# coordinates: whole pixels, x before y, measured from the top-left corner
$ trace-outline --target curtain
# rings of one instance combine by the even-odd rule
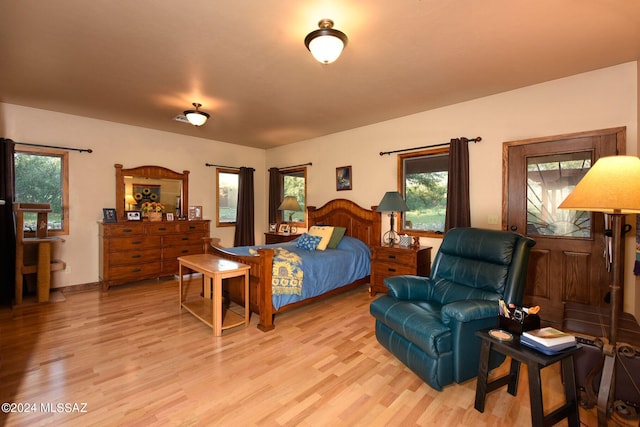
[[[234,246],[251,246],[255,244],[254,225],[254,191],[253,168],[241,167],[239,171],[238,196],[235,233],[234,240]]]
[[[268,205],[269,213],[268,218],[269,224],[273,224],[278,222],[278,208],[281,202],[280,173],[279,169],[274,167],[269,169],[269,192]]]
[[[470,227],[469,173],[469,161],[468,142],[467,138],[460,138],[450,140],[448,180],[447,199],[447,204],[445,224],[445,232],[452,228],[459,227]]]
[[[11,139],[0,138],[0,175],[1,179],[0,192],[0,200],[4,200],[5,204],[0,206],[0,303],[9,305],[14,295],[15,271],[15,247],[16,243],[15,226],[15,221],[13,213],[14,187],[15,177],[14,162],[15,144]]]

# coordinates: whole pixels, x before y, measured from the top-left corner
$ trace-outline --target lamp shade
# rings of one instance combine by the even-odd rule
[[[299,211],[302,209],[301,208],[297,200],[294,196],[286,196],[283,200],[278,209],[281,210]]]
[[[376,210],[378,212],[405,212],[409,210],[409,209],[406,203],[399,192],[395,191],[386,192]]]
[[[574,189],[559,206],[560,209],[567,209],[622,214],[640,213],[640,158],[633,156],[611,156],[599,158]]]
[[[202,105],[198,103],[192,103],[196,110],[187,110],[183,112],[188,121],[195,126],[201,126],[207,121],[210,116],[209,114],[198,110],[198,109]]]
[[[305,38],[305,44],[316,60],[324,64],[328,64],[334,62],[340,56],[343,49],[346,45],[348,40],[347,36],[342,32],[333,28],[334,22],[329,19],[323,19],[318,23],[319,29],[308,34]]]

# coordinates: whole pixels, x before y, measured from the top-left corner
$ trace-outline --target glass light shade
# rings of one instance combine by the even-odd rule
[[[395,191],[386,192],[376,210],[378,212],[405,212],[409,210],[409,209],[406,203],[399,192]]]
[[[574,189],[559,206],[560,209],[567,209],[622,214],[640,213],[640,159],[635,156],[611,156],[601,158],[593,165]]]
[[[344,47],[344,43],[339,38],[332,35],[322,35],[324,36],[319,36],[310,41],[308,48],[316,60],[324,64],[328,64],[333,62],[338,59]]]
[[[189,110],[190,111],[185,111],[185,115],[188,121],[195,126],[201,126],[206,122],[209,117],[208,113],[204,113],[199,111]]]

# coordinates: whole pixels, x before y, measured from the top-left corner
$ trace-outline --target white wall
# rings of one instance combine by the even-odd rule
[[[114,164],[119,163],[127,168],[145,165],[158,165],[180,172],[189,169],[189,205],[202,205],[204,218],[212,220],[210,235],[221,238],[222,244],[232,246],[234,227],[215,228],[215,167],[205,167],[206,162],[231,166],[248,166],[256,169],[255,198],[260,201],[265,199],[264,184],[260,179],[264,170],[265,154],[263,150],[109,122],[14,105],[0,103],[1,136],[20,142],[79,148],[92,148],[93,154],[70,152],[69,188],[70,194],[70,232],[55,255],[65,261],[71,271],[53,273],[53,287],[57,287],[98,282],[99,276],[98,229],[97,221],[102,220],[102,208],[115,206],[115,173]],[[264,210],[256,208],[256,224],[262,224],[267,221]],[[261,242],[263,229],[256,231],[256,239]]]
[[[502,217],[502,147],[504,142],[523,139],[622,126],[627,126],[627,154],[638,154],[638,63],[632,62],[499,94],[323,137],[269,150],[266,159],[267,167],[303,163],[311,160],[313,164],[308,170],[308,204],[318,206],[335,197],[348,198],[367,208],[378,204],[386,191],[397,189],[397,155],[380,156],[379,152],[446,142],[455,137],[482,137],[482,142],[470,145],[470,182],[472,226],[500,229],[501,219],[498,225],[489,224],[488,216]],[[624,310],[635,313],[640,304],[635,289],[633,272],[634,242],[630,234],[627,240],[627,253]],[[352,165],[353,191],[335,191],[335,167]],[[422,244],[434,246],[434,255],[441,240],[422,238]],[[388,229],[388,220],[384,217],[383,223]]]
[[[308,204],[319,206],[336,197],[348,198],[367,208],[378,204],[385,191],[396,189],[396,156],[380,156],[379,152],[446,142],[455,137],[482,137],[482,142],[470,146],[472,225],[487,228],[500,228],[488,222],[489,215],[501,218],[502,188],[502,144],[508,141],[621,126],[627,126],[627,153],[638,155],[639,89],[638,62],[632,62],[437,109],[264,151],[235,145],[13,105],[0,103],[0,135],[17,141],[94,149],[94,154],[71,153],[70,185],[71,199],[71,233],[64,244],[61,256],[71,268],[71,273],[55,273],[54,286],[64,286],[98,281],[98,244],[96,223],[102,216],[102,207],[113,207],[115,203],[114,164],[121,163],[126,167],[155,164],[179,171],[190,170],[190,204],[203,206],[205,218],[215,219],[215,170],[204,166],[205,162],[235,166],[255,167],[256,211],[256,242],[262,242],[262,233],[267,227],[266,197],[267,169],[273,166],[285,166],[313,162],[308,169]],[[634,250],[633,236],[628,235],[624,309],[633,313],[640,313],[640,292],[635,292],[635,278],[632,273]],[[335,167],[352,165],[353,191],[335,191]],[[214,220],[211,235],[220,238],[224,246],[233,242],[233,228],[216,229]],[[438,239],[423,239],[422,243],[433,246],[435,252],[440,244]]]

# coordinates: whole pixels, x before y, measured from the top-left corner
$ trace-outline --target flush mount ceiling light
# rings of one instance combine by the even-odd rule
[[[304,41],[306,46],[312,54],[316,60],[324,64],[328,64],[334,62],[340,55],[343,49],[347,44],[348,40],[347,36],[342,32],[333,28],[334,22],[329,19],[322,19],[318,24],[320,29],[313,31],[306,36]]]
[[[187,110],[183,112],[189,122],[195,126],[202,126],[207,120],[210,116],[208,113],[199,111],[198,108],[202,106],[200,103],[192,103],[196,110]]]

